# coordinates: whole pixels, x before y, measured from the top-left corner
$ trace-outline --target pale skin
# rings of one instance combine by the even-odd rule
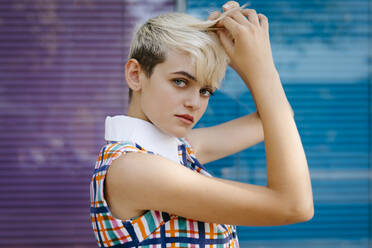
[[[149,209],[159,210],[191,219],[213,223],[256,226],[286,225],[310,220],[314,214],[311,184],[306,158],[293,116],[293,112],[290,108],[272,58],[269,37],[268,21],[266,17],[252,9],[233,11],[216,25],[224,29],[218,35],[231,61],[231,65],[240,75],[251,92],[260,116],[255,113],[209,128],[192,129],[193,125],[184,124],[173,115],[186,113],[194,116],[194,124],[201,118],[207,107],[209,98],[208,93],[198,82],[172,72],[185,71],[194,76],[195,69],[193,61],[189,56],[172,51],[165,62],[156,66],[151,77],[147,78],[136,60],[129,60],[125,67],[126,83],[134,91],[127,115],[149,121],[166,133],[179,137],[185,137],[191,144],[199,161],[205,163],[233,154],[256,144],[264,140],[267,166],[267,185],[262,186],[238,182],[215,177],[208,177],[158,155],[133,153],[122,155],[111,164],[105,182],[105,195],[114,216],[124,220],[140,215]],[[214,11],[209,18],[217,18],[219,13]],[[236,2],[230,1],[231,6],[239,6]],[[224,6],[224,12],[230,7]]]

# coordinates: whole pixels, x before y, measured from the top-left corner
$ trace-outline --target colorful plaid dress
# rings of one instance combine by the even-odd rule
[[[210,248],[239,247],[236,226],[232,225],[201,222],[164,212],[155,210],[148,210],[142,215],[126,220],[117,219],[111,213],[107,203],[105,200],[103,186],[106,173],[110,164],[121,155],[127,152],[154,153],[146,150],[138,144],[133,142],[125,142],[109,141],[101,149],[90,184],[91,200],[90,215],[95,237],[99,247],[144,247],[148,248],[175,247],[206,247]],[[197,172],[208,176],[212,176],[203,165],[199,163],[189,143],[185,139],[179,138],[180,144],[178,148],[179,163]]]

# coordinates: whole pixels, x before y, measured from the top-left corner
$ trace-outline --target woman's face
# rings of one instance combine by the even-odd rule
[[[140,80],[142,80],[142,84],[140,99],[141,108],[147,121],[152,123],[167,134],[179,137],[185,137],[189,130],[191,130],[200,119],[204,113],[208,105],[210,94],[214,89],[206,87],[202,87],[195,77],[195,61],[188,55],[169,50],[166,61],[155,66],[152,74],[149,79],[142,73],[140,73]],[[177,115],[188,115],[193,117],[193,122],[189,122],[181,117],[177,117]]]

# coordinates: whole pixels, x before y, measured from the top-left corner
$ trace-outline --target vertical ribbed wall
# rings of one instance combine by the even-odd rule
[[[103,143],[104,119],[106,115],[125,114],[127,107],[127,89],[123,76],[123,68],[127,55],[132,29],[136,21],[166,11],[173,11],[174,2],[169,0],[158,1],[102,0],[85,1],[61,0],[36,1],[20,0],[1,0],[0,5],[0,168],[2,177],[0,183],[0,247],[96,247],[89,216],[89,182],[100,147]]]
[[[123,0],[60,0],[36,1],[20,0],[1,0],[0,6],[0,169],[2,176],[0,183],[0,247],[96,247],[89,219],[89,181],[99,148],[103,141],[104,116],[127,113],[127,90],[123,77],[123,68],[134,23],[141,18],[147,18],[161,12],[173,10],[174,2],[169,0],[145,1]],[[371,212],[368,208],[370,179],[371,131],[371,42],[371,7],[371,0],[337,1],[251,0],[251,7],[268,16],[270,24],[270,34],[274,58],[289,100],[295,112],[295,118],[307,157],[312,179],[315,204],[315,216],[311,222],[279,227],[237,227],[241,247],[285,247],[366,248],[370,231]],[[197,127],[216,124],[256,111],[252,99],[243,82],[229,69],[223,88],[211,99],[209,108]],[[263,185],[266,181],[264,145],[261,143],[238,154],[207,165],[216,176]],[[187,12],[206,19],[207,11],[219,8],[225,1],[202,1],[188,0]]]

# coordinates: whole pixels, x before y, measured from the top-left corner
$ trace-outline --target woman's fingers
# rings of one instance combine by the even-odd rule
[[[234,20],[234,19],[229,16],[226,16],[219,21],[222,25],[222,26],[226,28],[228,32],[232,35],[233,38],[236,38],[238,35],[239,30],[240,26],[241,25]]]
[[[241,24],[246,25],[248,21],[245,16],[241,13],[241,10],[237,8],[238,9],[233,10],[229,13],[227,15],[234,19],[237,22]]]
[[[222,7],[225,13],[226,12],[230,12],[226,14],[234,19],[237,22],[241,24],[245,24],[247,21],[245,17],[246,16],[243,16],[239,7],[240,7],[238,2],[233,1],[229,1]]]
[[[227,53],[228,54],[232,54],[233,50],[234,43],[232,38],[230,36],[228,32],[229,31],[222,29],[224,30],[218,30],[217,34],[218,34],[220,40],[222,45]]]
[[[240,6],[238,2],[234,1],[229,1],[222,6],[222,7],[224,11],[228,11],[227,10],[235,7],[239,7]]]
[[[241,71],[237,68],[244,68],[244,74],[246,74],[253,78],[258,74],[264,72],[267,65],[271,66],[273,63],[268,32],[268,18],[262,14],[257,14],[255,9],[244,9],[239,7],[233,0],[229,2],[234,2],[232,6],[228,7],[223,6],[224,12],[219,17],[215,27],[220,28],[216,30],[221,43],[230,59],[229,65],[233,67],[237,72]]]
[[[226,14],[229,16],[237,22],[241,24],[247,24],[247,20],[246,18],[247,16],[249,22],[255,25],[260,26],[268,29],[267,24],[268,22],[266,16],[257,13],[255,9],[241,9],[239,8],[240,6],[238,2],[234,1],[227,1],[222,7],[224,12],[230,11],[228,12],[231,12]],[[232,10],[232,9],[236,9],[237,10]],[[260,23],[263,22],[262,24]]]
[[[208,20],[214,20],[218,18],[221,14],[219,11],[215,11],[211,13],[207,19]]]
[[[245,16],[247,16],[250,23],[257,25],[259,25],[259,20],[258,16],[256,12],[256,10],[252,9],[244,9],[240,11],[242,12],[241,13]]]
[[[258,13],[258,17],[260,22],[261,27],[265,29],[267,32],[269,29],[268,18],[264,15],[260,13],[259,15]]]

